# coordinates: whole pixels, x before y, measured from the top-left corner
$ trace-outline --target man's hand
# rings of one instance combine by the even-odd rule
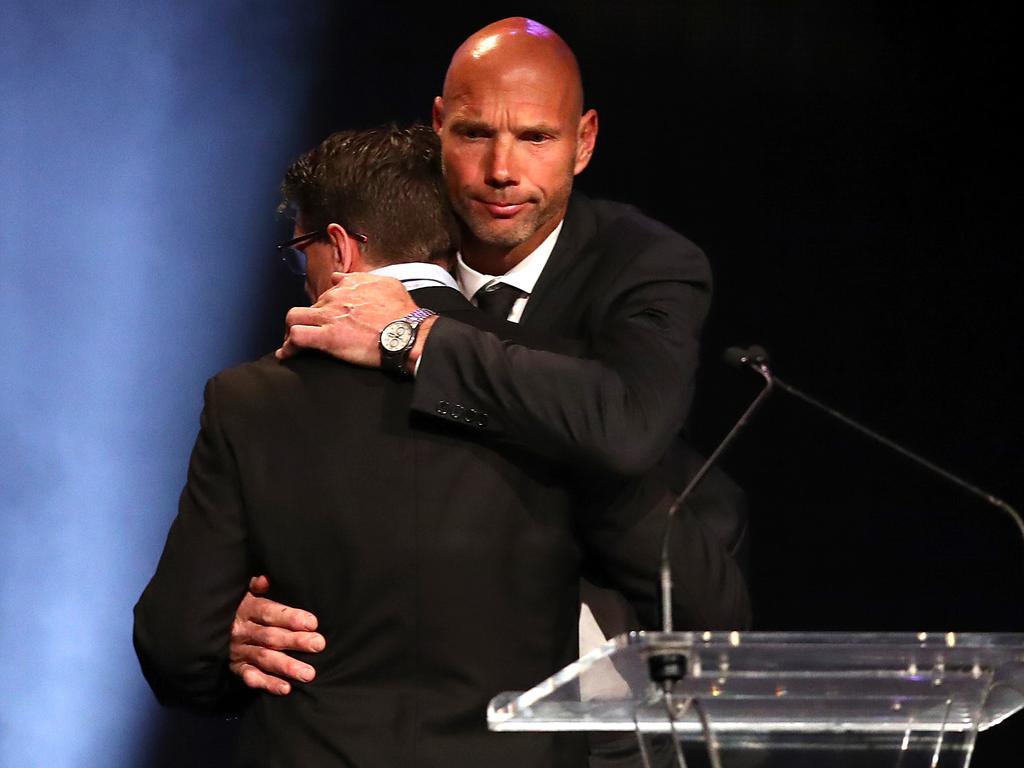
[[[285,677],[309,683],[315,676],[314,668],[287,655],[284,651],[294,650],[312,652],[322,651],[326,645],[323,636],[315,632],[318,619],[309,612],[289,607],[260,596],[270,590],[267,576],[257,576],[250,580],[250,590],[241,601],[232,624],[230,646],[230,668],[250,688],[261,689],[277,695],[287,695],[292,687]]]
[[[418,308],[400,281],[393,278],[363,273],[333,273],[334,286],[323,293],[312,307],[293,307],[286,316],[286,339],[275,355],[282,360],[297,353],[302,348],[317,349],[350,363],[368,367],[380,367],[379,334],[387,324]],[[422,340],[418,340],[417,347],[422,349]],[[413,361],[418,355],[418,350],[414,350]]]

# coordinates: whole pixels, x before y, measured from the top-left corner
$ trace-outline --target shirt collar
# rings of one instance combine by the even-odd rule
[[[458,283],[452,275],[442,267],[434,263],[418,262],[403,262],[384,266],[370,271],[371,274],[393,277],[401,281],[406,289],[410,291],[420,288],[440,285],[456,290],[460,290]]]
[[[480,288],[496,280],[513,286],[528,294],[532,292],[550,256],[563,225],[564,218],[539,246],[505,274],[496,276],[478,272],[466,264],[460,251],[456,258],[456,274],[462,293],[468,298],[472,298]]]

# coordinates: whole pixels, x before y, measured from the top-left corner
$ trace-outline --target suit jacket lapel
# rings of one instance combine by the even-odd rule
[[[521,322],[525,325],[537,326],[546,323],[551,311],[549,307],[558,307],[558,301],[552,304],[559,284],[573,265],[581,248],[593,238],[597,229],[597,221],[590,201],[580,193],[572,193],[562,229],[550,256],[527,303]]]

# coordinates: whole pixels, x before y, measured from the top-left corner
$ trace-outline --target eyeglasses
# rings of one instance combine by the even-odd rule
[[[317,240],[326,239],[328,235],[326,228],[317,231],[301,235],[275,245],[282,260],[291,272],[299,276],[305,276],[307,271],[307,256],[303,247],[297,247],[307,245]],[[368,237],[364,234],[356,232],[347,232],[348,236],[362,243],[368,243]]]

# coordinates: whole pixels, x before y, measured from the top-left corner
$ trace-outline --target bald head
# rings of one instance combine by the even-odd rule
[[[553,232],[566,213],[575,176],[589,164],[597,133],[597,114],[592,110],[582,114],[583,98],[579,68],[574,54],[560,37],[542,24],[519,17],[500,20],[476,32],[456,50],[446,76],[443,93],[434,103],[433,124],[440,137],[445,175],[451,201],[463,224],[462,256],[470,266],[488,274],[502,274],[531,253]]]
[[[446,100],[459,97],[474,82],[483,79],[490,85],[526,73],[549,86],[557,86],[564,94],[576,119],[582,114],[583,92],[579,67],[574,53],[559,35],[541,23],[522,17],[511,17],[490,24],[473,34],[455,51],[445,78],[443,96]]]

